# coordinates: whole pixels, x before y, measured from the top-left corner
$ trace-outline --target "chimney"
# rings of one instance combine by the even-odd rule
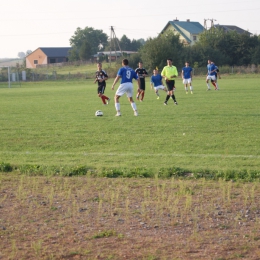
[[[188,22],[190,22],[190,19],[185,20]]]
[[[177,18],[177,16],[175,20],[172,21],[179,21]]]

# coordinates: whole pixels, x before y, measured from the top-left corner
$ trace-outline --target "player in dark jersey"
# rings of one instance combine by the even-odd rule
[[[138,88],[136,98],[142,102],[144,98],[145,90],[145,77],[149,75],[148,74],[145,68],[143,68],[143,64],[144,63],[140,62],[138,64],[139,67],[135,69],[135,71],[137,74],[140,80],[140,88]]]
[[[98,95],[102,100],[103,104],[106,105],[109,103],[110,99],[106,96],[105,97],[104,93],[106,86],[106,81],[108,78],[108,76],[104,70],[102,70],[102,63],[98,63],[97,66],[98,69],[95,74],[95,79],[94,83],[98,82],[98,90],[97,88]]]

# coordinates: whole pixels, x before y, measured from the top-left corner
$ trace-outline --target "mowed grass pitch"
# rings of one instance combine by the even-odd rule
[[[260,170],[260,147],[259,132],[260,126],[259,105],[260,95],[258,78],[249,76],[240,77],[224,76],[219,82],[220,91],[206,91],[205,78],[193,78],[194,94],[186,95],[180,77],[176,81],[176,97],[179,105],[175,106],[171,99],[168,106],[163,105],[165,93],[160,91],[161,98],[157,100],[154,91],[150,89],[149,78],[146,84],[146,95],[143,103],[137,102],[139,116],[135,117],[126,96],[120,97],[122,117],[115,117],[115,110],[113,98],[115,91],[111,91],[112,79],[108,80],[105,94],[111,98],[111,103],[105,107],[97,96],[96,90],[97,86],[93,84],[93,80],[57,82],[34,82],[22,83],[22,88],[0,88],[0,102],[1,106],[0,119],[0,161],[14,165],[20,166],[29,164],[60,167],[75,167],[84,165],[93,169],[106,168],[146,168],[155,169],[177,167],[190,171],[203,170]],[[94,116],[96,110],[102,110],[104,114],[103,118]],[[135,93],[138,84],[135,83]]]

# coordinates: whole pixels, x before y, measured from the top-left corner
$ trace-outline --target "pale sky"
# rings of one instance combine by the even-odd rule
[[[18,57],[18,52],[34,51],[39,47],[70,47],[69,39],[73,36],[77,28],[94,27],[92,28],[102,30],[110,37],[110,27],[113,26],[117,37],[120,38],[125,34],[130,40],[143,38],[156,37],[170,20],[178,19],[180,21],[186,21],[187,19],[198,22],[204,26],[204,19],[213,19],[215,24],[226,25],[235,25],[254,34],[260,35],[260,0],[219,0],[215,1],[205,0],[190,0],[182,1],[166,0],[162,1],[148,0],[133,0],[129,1],[123,0],[46,0],[42,1],[36,0],[8,0],[1,4],[0,13],[0,58],[14,58]],[[210,21],[207,21],[207,26],[210,27]]]

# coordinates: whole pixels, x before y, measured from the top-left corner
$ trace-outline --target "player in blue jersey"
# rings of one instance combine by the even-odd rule
[[[206,83],[207,85],[207,90],[211,90],[210,88],[209,81],[210,79],[213,85],[214,85],[215,89],[217,88],[216,83],[215,84],[216,80],[215,71],[217,70],[215,65],[213,65],[215,64],[210,61],[212,60],[208,60],[207,71]]]
[[[162,77],[159,73],[158,75],[158,70],[157,68],[153,70],[153,74],[150,79],[151,90],[153,86],[156,96],[157,94],[157,99],[159,99],[160,98],[158,90],[159,91],[160,89],[165,91],[166,93],[167,91],[167,90],[165,86],[164,86],[162,81]]]
[[[115,94],[115,107],[117,112],[116,116],[121,116],[119,98],[126,93],[129,101],[133,110],[134,110],[134,116],[138,116],[137,108],[135,103],[133,99],[133,85],[132,81],[133,79],[137,80],[138,84],[138,88],[140,88],[140,80],[138,76],[134,70],[128,66],[128,60],[123,58],[122,63],[122,67],[118,71],[117,75],[112,86],[112,90],[114,90],[115,85],[121,77],[121,81],[119,86]]]
[[[190,88],[190,93],[193,94],[193,88],[191,83],[192,81],[192,69],[189,65],[189,62],[185,62],[185,67],[182,68],[182,75],[183,83],[185,87],[186,94],[188,94],[188,85]]]
[[[216,80],[215,78],[215,82],[216,88],[214,85],[212,79],[211,82],[215,88],[215,90],[219,90],[218,81],[217,83],[218,78],[221,79],[220,72],[218,68],[219,67],[215,65],[216,69],[215,74]],[[212,62],[210,62],[214,64],[216,63]]]

